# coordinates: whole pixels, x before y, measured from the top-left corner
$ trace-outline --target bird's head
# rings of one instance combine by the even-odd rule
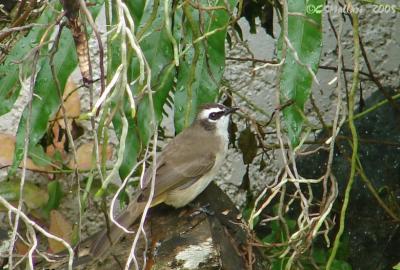
[[[239,109],[238,107],[228,107],[222,104],[216,103],[209,103],[201,106],[198,112],[197,116],[197,120],[208,130],[212,130],[216,129],[227,130],[229,121],[229,118],[232,113]]]

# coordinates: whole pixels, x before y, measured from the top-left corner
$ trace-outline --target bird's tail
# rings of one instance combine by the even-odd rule
[[[122,237],[125,232],[113,223],[110,226],[109,230],[105,229],[97,234],[99,235],[94,240],[90,248],[90,255],[95,259],[100,259],[110,250],[111,246],[118,242],[121,237]],[[147,202],[138,202],[137,196],[120,215],[115,219],[119,224],[128,229],[141,215],[143,213],[146,203]]]

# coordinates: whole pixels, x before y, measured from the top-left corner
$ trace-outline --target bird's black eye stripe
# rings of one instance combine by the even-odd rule
[[[218,112],[213,112],[209,114],[209,119],[213,120],[217,120],[218,119],[222,116],[223,116],[224,112],[222,111]]]

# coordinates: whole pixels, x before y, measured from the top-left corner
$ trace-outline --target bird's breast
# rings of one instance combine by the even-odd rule
[[[216,154],[214,166],[210,170],[191,185],[183,189],[179,188],[173,190],[168,193],[167,199],[163,202],[174,207],[177,208],[183,207],[195,199],[210,183],[214,178],[222,164],[225,159],[226,154],[228,145],[228,141],[223,139],[222,142],[221,148]]]

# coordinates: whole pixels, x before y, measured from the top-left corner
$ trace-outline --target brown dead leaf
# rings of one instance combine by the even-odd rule
[[[67,118],[77,118],[80,116],[81,106],[80,101],[80,97],[77,90],[77,85],[73,80],[71,77],[69,77],[65,86],[63,96],[64,106],[66,113]],[[59,119],[63,120],[63,113],[61,107],[56,116],[56,119],[59,120]]]
[[[52,143],[46,147],[46,154],[52,158],[57,151],[61,154],[62,160],[66,160],[67,158],[67,154],[65,150],[65,146],[67,141],[67,135],[65,129],[65,124],[63,120],[59,120],[55,122],[54,123],[52,127]],[[70,121],[72,122],[72,120],[67,120]],[[68,125],[72,126],[72,124]]]
[[[16,140],[14,136],[6,134],[0,134],[0,167],[11,166],[13,162],[15,147]],[[51,170],[52,169],[48,166],[39,166],[34,163],[33,162],[29,157],[27,160],[27,164],[26,168],[30,170],[40,171],[47,172]],[[22,161],[19,167],[22,167]]]
[[[49,232],[65,240],[66,242],[71,243],[72,230],[72,226],[59,211],[53,209],[50,213],[50,223]],[[65,250],[65,246],[61,243],[52,239],[48,239],[49,247],[52,252],[57,253],[62,251]]]
[[[77,150],[77,168],[80,170],[90,170],[94,143],[93,142],[89,142],[80,146]],[[110,160],[112,156],[112,150],[113,150],[111,145],[106,146],[106,160]],[[68,165],[70,168],[74,168],[74,161],[72,158]],[[101,158],[102,154],[102,145],[99,145],[99,155]]]
[[[51,129],[51,138],[52,136],[51,144],[47,145],[46,149],[46,153],[50,156],[54,156],[55,152],[59,152],[63,160],[67,160],[67,154],[65,150],[67,147],[67,141],[66,124],[73,134],[78,133],[73,129],[77,128],[76,122],[74,125],[73,119],[79,117],[81,109],[80,97],[77,91],[77,86],[71,77],[69,77],[65,86],[64,91],[63,98],[65,113],[67,120],[67,124],[64,120],[64,113],[62,108],[60,108],[55,116],[51,121],[52,122]]]
[[[26,255],[29,251],[29,246],[28,246],[23,242],[19,239],[17,239],[15,243],[16,251],[17,254],[22,256]]]

